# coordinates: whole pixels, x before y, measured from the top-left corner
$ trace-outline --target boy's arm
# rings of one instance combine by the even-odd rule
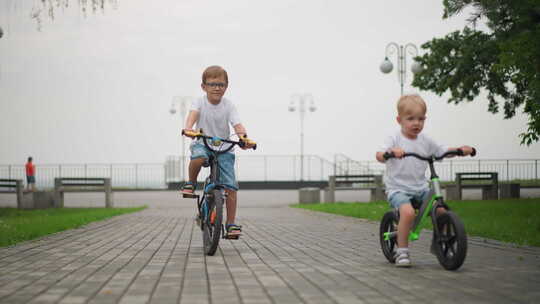
[[[383,156],[384,154],[384,152],[376,152],[376,160],[382,163],[386,163],[384,162],[386,161]]]
[[[398,158],[402,158],[405,153],[406,152],[402,149],[398,147],[393,147],[395,148],[391,148],[384,152],[377,152],[376,154],[376,158],[379,162],[383,163],[387,162],[386,161],[383,156],[385,152],[393,153],[394,157]]]
[[[245,127],[240,123],[237,124],[233,126],[236,135],[238,135],[238,137],[246,136],[247,133]]]
[[[199,118],[199,112],[194,110],[191,110],[189,113],[185,124],[184,131],[188,131],[188,134],[185,135],[190,137],[192,137],[188,135],[189,133],[194,131],[193,128],[194,125]]]
[[[464,156],[469,155],[471,155],[473,151],[473,148],[467,145],[463,145],[465,146],[457,147],[451,147],[446,151],[454,151],[460,149],[463,151]],[[454,157],[454,155],[450,155],[452,156],[446,156],[449,157]]]
[[[245,127],[240,123],[237,124],[233,126],[235,132],[242,141],[242,137],[247,137],[247,133]],[[241,147],[241,148],[245,150],[248,149],[253,148],[255,143],[249,140],[247,140],[243,142],[245,142],[245,145]]]

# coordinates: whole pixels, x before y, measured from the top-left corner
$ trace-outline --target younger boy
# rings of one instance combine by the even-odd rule
[[[391,206],[399,210],[400,216],[397,231],[397,248],[395,264],[399,267],[411,267],[408,246],[408,236],[415,217],[415,211],[412,205],[412,201],[422,202],[429,194],[429,185],[425,174],[427,167],[427,163],[412,157],[402,158],[405,152],[416,153],[423,156],[440,155],[449,150],[455,150],[459,148],[447,148],[438,144],[426,135],[421,133],[423,129],[427,110],[425,102],[418,94],[401,96],[397,104],[398,115],[397,121],[401,127],[400,131],[386,138],[383,145],[376,154],[376,158],[379,162],[386,163],[386,168],[384,179],[388,200]],[[385,152],[392,152],[397,159],[385,160],[383,156]],[[472,148],[468,146],[459,147],[463,151],[465,156],[472,153]],[[443,213],[444,209],[438,208],[437,214]]]
[[[232,126],[236,135],[241,137],[246,135],[246,130],[240,122],[239,116],[235,106],[231,101],[223,97],[228,86],[228,76],[226,71],[219,66],[210,66],[203,72],[201,88],[207,95],[198,99],[193,102],[187,118],[184,131],[187,136],[194,133],[193,127],[196,122],[198,129],[202,129],[205,135],[223,138],[229,138],[230,134],[230,126]],[[220,174],[220,178],[226,189],[227,196],[226,205],[227,212],[226,227],[227,238],[237,238],[241,233],[241,226],[235,224],[235,220],[237,204],[237,196],[238,184],[236,180],[234,168],[235,156],[232,152],[219,154]],[[189,166],[189,181],[184,184],[182,192],[188,194],[193,194],[197,181],[197,177],[202,166],[211,154],[201,141],[197,140],[192,143],[190,147],[191,151],[191,160]],[[247,141],[243,149],[253,148],[252,142]]]

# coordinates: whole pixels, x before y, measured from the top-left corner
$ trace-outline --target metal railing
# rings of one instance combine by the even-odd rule
[[[300,180],[300,172],[301,168],[299,155],[236,155],[236,178],[240,181],[295,181]],[[326,180],[329,175],[334,175],[334,164],[324,158],[314,155],[304,155],[304,180],[309,181],[322,180]],[[165,180],[168,182],[173,182],[184,181],[182,161],[186,163],[185,168],[187,168],[187,162],[189,162],[189,157],[182,158],[181,156],[169,156],[166,161],[165,168]]]
[[[435,162],[437,173],[442,181],[454,181],[456,172],[497,172],[500,181],[523,180],[538,180],[540,176],[540,159],[495,159],[491,160],[487,159],[446,159],[441,162]],[[383,174],[385,170],[385,165],[376,161],[355,161],[344,157],[336,158],[336,173],[342,175],[373,174]]]
[[[182,161],[189,162],[188,156],[184,159],[177,156],[168,158],[165,164],[151,164],[147,163],[127,164],[54,164],[36,165],[36,186],[40,188],[53,188],[55,177],[106,177],[111,178],[113,187],[134,189],[149,188],[161,189],[166,188],[168,183],[181,181],[185,179],[181,164]],[[442,181],[453,181],[457,172],[497,172],[500,181],[523,180],[538,180],[540,176],[540,159],[477,160],[473,159],[447,159],[442,162],[436,162],[436,169]],[[300,155],[237,155],[236,168],[237,180],[242,181],[300,181]],[[329,175],[384,174],[385,165],[375,161],[355,161],[343,155],[336,156],[334,163],[315,155],[304,155],[304,181],[316,181],[327,180]],[[24,165],[0,165],[0,178],[21,179],[25,180],[25,170]],[[199,177],[206,176],[204,170]]]
[[[54,188],[54,179],[58,177],[96,177],[111,178],[113,187],[118,188],[165,188],[166,184],[164,179],[165,173],[164,164],[46,164],[44,165],[36,164],[36,186],[39,188]],[[10,178],[26,180],[24,165],[0,165],[0,178]]]

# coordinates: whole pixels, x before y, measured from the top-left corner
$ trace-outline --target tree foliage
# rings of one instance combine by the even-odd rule
[[[50,20],[54,20],[58,10],[67,10],[70,6],[70,0],[41,0],[38,4],[33,6],[30,17],[36,21],[37,26],[38,30],[41,30],[44,17],[45,18],[49,18]],[[86,17],[86,16],[90,10],[93,13],[100,11],[104,12],[107,4],[115,8],[117,7],[117,0],[76,0],[80,9],[82,14]]]
[[[512,118],[521,107],[528,118],[527,130],[520,134],[522,144],[528,145],[539,141],[540,135],[540,0],[485,0],[481,1],[463,0],[444,0],[444,20],[460,13],[467,7],[473,7],[473,12],[468,19],[469,23],[463,30],[450,33],[442,38],[435,38],[423,44],[422,48],[426,50],[425,54],[416,58],[424,67],[424,71],[414,76],[413,86],[436,93],[440,96],[446,92],[450,93],[449,103],[458,104],[463,101],[470,102],[484,89],[487,93],[489,112],[498,113],[502,107],[505,119]],[[485,21],[489,31],[476,30],[477,21]]]

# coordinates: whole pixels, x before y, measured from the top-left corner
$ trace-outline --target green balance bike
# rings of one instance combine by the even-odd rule
[[[413,153],[405,153],[403,157],[414,157],[420,160],[428,162],[430,173],[430,194],[426,200],[422,202],[411,202],[417,213],[409,235],[409,240],[414,241],[419,239],[422,224],[428,215],[430,216],[433,228],[433,238],[431,250],[436,256],[440,264],[447,270],[455,270],[462,266],[466,257],[467,251],[467,236],[463,223],[455,213],[450,210],[449,206],[445,204],[441,189],[440,180],[435,171],[434,162],[439,161],[448,156],[464,156],[463,151],[459,149],[453,151],[449,151],[438,157],[426,157]],[[395,209],[384,214],[380,224],[380,244],[384,255],[390,263],[394,263],[397,249],[397,228],[399,220],[399,210]],[[437,208],[443,208],[447,211],[437,216],[436,212]],[[385,160],[395,157],[392,153],[384,153]],[[471,157],[477,153],[474,148]]]

